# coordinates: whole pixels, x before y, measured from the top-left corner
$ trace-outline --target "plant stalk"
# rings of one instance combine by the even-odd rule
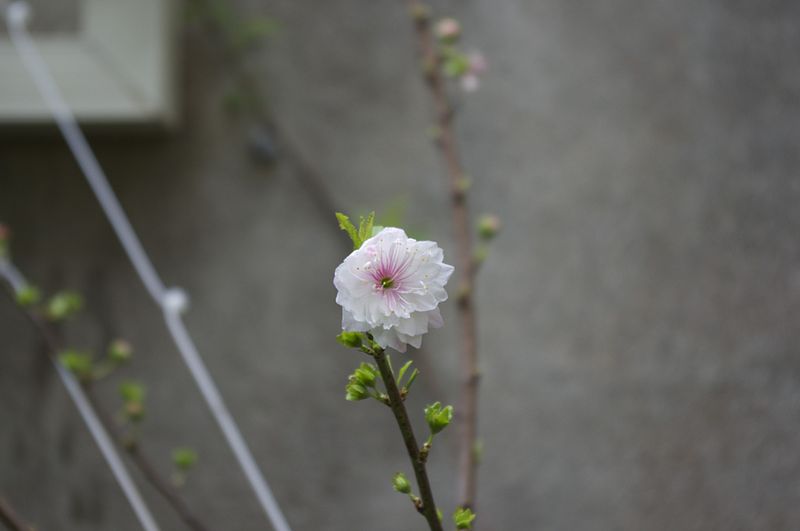
[[[421,514],[425,517],[432,531],[442,531],[442,526],[437,513],[432,491],[426,469],[425,461],[420,457],[420,450],[409,418],[384,350],[375,350],[374,356],[389,398],[389,405],[394,415],[403,438],[413,468],[422,502]]]

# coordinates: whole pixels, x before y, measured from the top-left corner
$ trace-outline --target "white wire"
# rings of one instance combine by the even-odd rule
[[[160,531],[152,515],[131,478],[114,445],[87,398],[83,390],[72,373],[67,370],[56,360],[52,360],[56,370],[66,389],[110,468],[140,523],[144,531]],[[27,284],[24,278],[8,259],[0,258],[0,276],[4,277],[12,287],[15,293],[19,293]]]
[[[225,406],[214,382],[198,353],[180,317],[180,313],[186,308],[188,298],[179,288],[166,289],[143,248],[69,107],[64,100],[44,61],[30,38],[27,28],[30,8],[27,2],[19,0],[10,4],[6,11],[10,36],[22,60],[51,111],[52,115],[138,274],[150,295],[163,308],[166,323],[174,341],[253,490],[275,531],[292,531],[289,526],[274,496],[230,413]]]

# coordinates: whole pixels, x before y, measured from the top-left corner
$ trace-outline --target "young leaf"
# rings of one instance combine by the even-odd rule
[[[358,231],[352,223],[347,215],[337,212],[336,215],[337,221],[338,219],[340,229],[346,232],[353,242],[354,246],[354,249],[358,249],[360,246],[360,239]]]
[[[413,360],[409,360],[408,362],[403,365],[399,371],[397,379],[397,383],[400,387],[403,377],[407,370],[413,362]]]
[[[360,247],[363,242],[372,236],[375,216],[375,212],[373,211],[368,214],[366,218],[362,217],[360,218],[359,231],[359,242],[358,246]]]

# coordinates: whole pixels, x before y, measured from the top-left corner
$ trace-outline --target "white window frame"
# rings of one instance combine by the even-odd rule
[[[134,125],[170,127],[176,123],[177,113],[175,90],[175,34],[176,2],[172,0],[81,0],[78,33],[69,35],[34,34],[33,38],[69,106],[83,125]],[[6,34],[0,37],[0,126],[41,125],[52,123],[50,114]]]

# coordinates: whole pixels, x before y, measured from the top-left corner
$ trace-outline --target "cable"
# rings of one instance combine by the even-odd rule
[[[27,30],[27,22],[30,17],[30,6],[24,1],[18,0],[11,3],[5,11],[12,42],[46,103],[56,123],[91,187],[137,273],[150,295],[163,310],[165,321],[175,344],[196,382],[207,404],[275,531],[292,531],[289,526],[263,475],[257,465],[231,414],[225,406],[214,382],[187,332],[180,315],[188,306],[188,296],[179,288],[165,288],[108,182],[106,177],[69,107],[64,100],[44,61],[33,43]]]
[[[159,528],[129,474],[108,434],[95,413],[84,392],[74,375],[54,359],[52,359],[53,365],[101,452],[128,501],[142,527],[146,531],[159,531]],[[19,293],[27,284],[23,276],[8,259],[0,257],[0,274],[11,286],[15,293]]]

